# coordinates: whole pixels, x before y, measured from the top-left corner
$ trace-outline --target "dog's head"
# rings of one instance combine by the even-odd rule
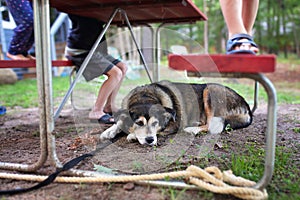
[[[144,105],[139,105],[131,106],[129,110],[123,110],[119,112],[116,116],[117,121],[121,121],[122,127],[121,126],[122,131],[129,133],[127,140],[138,140],[140,144],[145,144],[153,146],[157,144],[157,134],[161,131],[165,129],[168,124],[171,120],[175,120],[176,114],[174,110],[170,108],[164,107],[160,104],[148,105],[142,104]]]

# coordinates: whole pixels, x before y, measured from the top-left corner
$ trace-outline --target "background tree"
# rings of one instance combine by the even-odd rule
[[[295,54],[300,58],[300,5],[297,0],[265,0],[260,2],[257,18],[254,27],[254,32],[255,40],[258,44],[262,53],[267,53],[282,54],[287,58],[289,54]],[[194,2],[201,11],[205,9],[208,19],[208,35],[209,53],[225,53],[225,43],[227,39],[227,34],[226,27],[220,7],[219,0],[194,0]],[[188,29],[184,29],[185,34],[189,35],[199,43],[204,46],[204,22],[200,21],[195,24],[191,24]],[[180,31],[183,31],[182,25],[180,26],[173,26],[172,29]],[[203,8],[205,4],[206,8]]]

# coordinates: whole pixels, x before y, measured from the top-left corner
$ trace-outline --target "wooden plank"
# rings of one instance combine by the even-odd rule
[[[27,68],[36,67],[36,63],[35,60],[28,60],[24,61],[20,60],[0,60],[0,68]],[[73,63],[71,61],[67,60],[53,60],[52,62],[52,66],[54,67],[58,67],[73,66]]]
[[[189,23],[203,20],[207,20],[207,18],[191,0],[141,0],[86,0],[82,1],[76,0],[50,0],[50,6],[55,8],[60,11],[67,13],[75,14],[88,17],[96,18],[105,22],[107,22],[109,18],[115,9],[118,8],[125,10],[132,25],[136,25],[148,23],[178,23],[182,22]],[[124,19],[118,16],[111,23],[119,25],[124,25]]]
[[[269,73],[275,71],[276,61],[276,55],[251,55],[241,54],[237,55],[209,54],[198,54],[182,55],[170,54],[168,57],[169,63],[169,67],[175,70],[186,70],[192,72],[208,72],[231,73]]]

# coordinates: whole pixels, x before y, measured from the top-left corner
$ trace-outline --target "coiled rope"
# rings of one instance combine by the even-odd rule
[[[148,181],[155,180],[180,178],[184,178],[187,183],[192,184],[196,186],[200,189],[204,189],[210,191],[214,193],[232,195],[242,199],[256,200],[267,199],[268,195],[266,189],[262,191],[251,187],[257,183],[240,177],[235,176],[230,170],[222,172],[216,167],[209,167],[204,169],[204,170],[196,166],[192,165],[185,170],[180,171],[161,173],[142,175],[122,175],[106,176],[84,177],[66,177],[60,176],[56,177],[55,182],[64,183],[89,183],[112,182],[129,182]],[[12,179],[19,180],[36,181],[40,182],[45,180],[48,176],[32,175],[26,175],[6,173],[0,173],[0,178]]]

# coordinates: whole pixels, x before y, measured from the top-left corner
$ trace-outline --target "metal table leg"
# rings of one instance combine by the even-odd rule
[[[254,104],[252,108],[252,113],[254,113],[258,106],[258,96],[259,88],[259,84],[256,80],[255,82],[254,89]]]
[[[51,70],[49,73],[49,69],[51,69],[51,61],[49,56],[50,54],[50,40],[46,40],[47,37],[42,37],[42,35],[49,35],[49,19],[49,4],[47,0],[38,0],[33,2],[35,7],[34,12],[34,27],[35,33],[36,55],[36,59],[37,79],[39,99],[40,128],[40,145],[41,153],[39,158],[37,162],[31,165],[23,164],[10,163],[0,162],[0,168],[5,169],[21,171],[35,171],[41,167],[46,162],[48,154],[47,147],[47,132],[51,132],[53,127],[51,112],[52,106],[51,108],[52,103],[51,98],[52,98],[51,83]]]
[[[248,74],[248,77],[254,79],[260,83],[261,83],[267,93],[268,97],[267,123],[266,138],[265,161],[265,165],[264,174],[260,181],[259,181],[255,187],[255,188],[262,189],[266,187],[272,179],[272,175],[274,170],[275,154],[276,135],[277,115],[277,99],[276,90],[274,86],[270,80],[268,78],[261,74]]]
[[[274,169],[275,155],[276,134],[277,116],[277,111],[276,113],[277,105],[277,100],[276,89],[272,83],[267,77],[262,74],[257,74],[235,73],[201,73],[201,77],[219,77],[230,78],[249,78],[256,81],[256,82],[261,84],[264,88],[267,94],[268,98],[267,120],[266,141],[265,155],[264,172],[263,176],[260,180],[254,187],[258,189],[262,189],[266,187],[270,183]]]

